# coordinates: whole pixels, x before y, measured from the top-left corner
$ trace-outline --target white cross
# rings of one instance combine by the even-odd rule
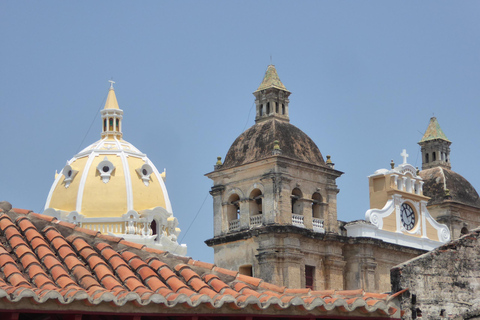
[[[112,80],[109,80],[107,81],[111,83],[110,89],[113,89],[113,84],[116,82]]]
[[[403,158],[403,164],[407,164],[407,157],[410,156],[406,153],[406,149],[403,149],[402,153],[400,154]]]

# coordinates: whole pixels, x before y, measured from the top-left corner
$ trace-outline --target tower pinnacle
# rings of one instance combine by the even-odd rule
[[[274,65],[268,65],[265,75],[258,89],[253,93],[256,98],[256,116],[255,120],[257,123],[264,120],[275,118],[280,120],[289,121],[288,111],[289,95],[291,94],[282,83],[278,75]]]
[[[118,103],[113,86],[114,82],[113,80],[109,80],[110,86],[108,94],[104,108],[101,112],[102,120],[102,138],[107,137],[113,137],[122,138],[122,134],[121,127],[122,129],[123,110],[120,109]]]
[[[432,117],[425,133],[421,140],[417,143],[421,146],[422,158],[422,170],[423,170],[439,166],[444,168],[451,169],[450,156],[450,147],[451,143],[443,132],[436,118],[437,117]]]

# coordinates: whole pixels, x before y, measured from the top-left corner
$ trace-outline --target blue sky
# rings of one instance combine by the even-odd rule
[[[189,248],[189,256],[212,263],[213,251],[202,242],[212,236],[212,201],[208,192],[212,184],[204,175],[212,170],[217,156],[224,157],[234,139],[254,123],[253,94],[261,81],[271,56],[282,81],[290,92],[290,120],[314,140],[324,156],[330,154],[338,170],[346,172],[338,181],[338,218],[345,221],[362,219],[369,206],[367,176],[380,168],[388,167],[391,159],[399,164],[403,147],[410,154],[409,163],[420,167],[419,142],[432,114],[436,116],[447,137],[453,142],[451,156],[453,169],[468,179],[476,188],[480,187],[479,159],[480,115],[480,3],[473,1],[201,1],[84,1],[70,2],[56,1],[34,2],[2,1],[0,5],[0,139],[2,150],[0,161],[0,200],[8,200],[16,207],[42,211],[55,171],[61,169],[74,154],[100,138],[101,125],[98,110],[103,106],[109,87],[108,79],[113,78],[120,107],[124,110],[124,138],[146,153],[159,169],[167,168],[167,186],[175,215],[183,232],[180,236]],[[197,212],[199,216],[186,234]]]

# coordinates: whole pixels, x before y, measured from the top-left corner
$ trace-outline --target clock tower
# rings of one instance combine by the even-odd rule
[[[366,223],[351,223],[346,225],[348,236],[377,238],[383,241],[424,250],[431,250],[450,240],[450,232],[447,226],[439,223],[431,216],[427,208],[429,198],[423,194],[424,181],[418,174],[418,169],[407,163],[408,155],[404,149],[401,155],[404,161],[396,167],[392,159],[391,169],[379,169],[374,174],[369,176],[370,209],[365,213]]]

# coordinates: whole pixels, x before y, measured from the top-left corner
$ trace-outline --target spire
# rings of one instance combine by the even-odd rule
[[[289,96],[291,94],[281,82],[274,65],[269,65],[266,71],[262,82],[256,91],[253,93],[256,98],[256,117],[255,119],[256,123],[273,118],[289,122],[288,110]]]
[[[119,108],[115,93],[113,86],[113,85],[115,82],[111,80],[108,81],[111,83],[109,91],[105,105],[104,109],[119,109]]]
[[[440,127],[436,117],[432,117],[425,133],[421,140],[417,143],[421,146],[422,158],[422,170],[437,167],[443,167],[447,169],[451,169],[450,156],[450,149],[451,141],[449,141]]]
[[[424,135],[420,141],[419,143],[422,142],[439,139],[447,141],[449,141],[446,136],[443,132],[436,118],[437,117],[431,117],[430,122]]]
[[[264,90],[270,88],[276,88],[281,90],[288,91],[281,81],[277,73],[276,69],[274,65],[269,65],[267,68],[264,78],[257,90],[258,91]]]
[[[120,109],[117,100],[113,86],[115,82],[109,79],[110,87],[104,108],[101,112],[102,120],[102,138],[111,137],[122,138],[122,128],[123,110]]]

